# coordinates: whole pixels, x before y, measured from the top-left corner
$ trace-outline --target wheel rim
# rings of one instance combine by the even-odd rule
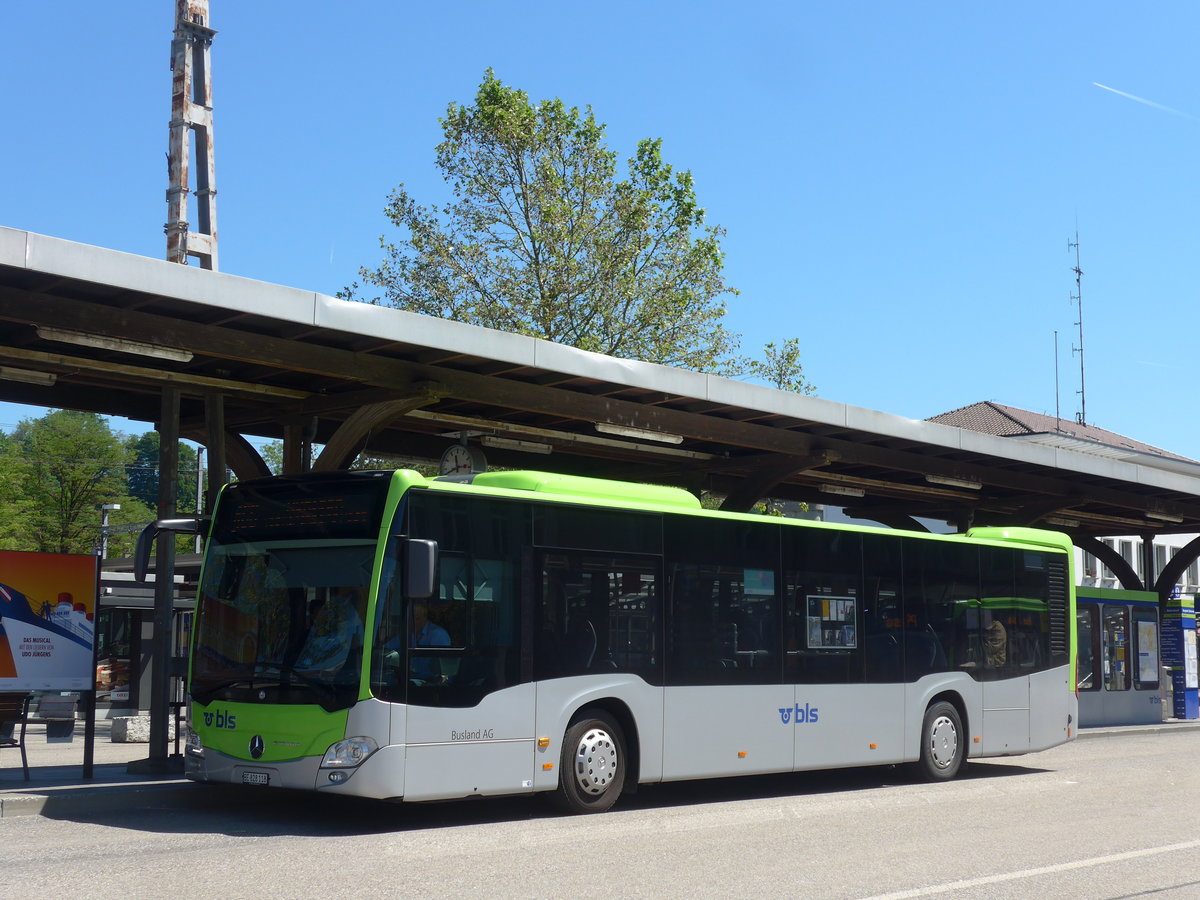
[[[957,727],[952,719],[943,715],[936,718],[931,725],[929,737],[930,758],[935,766],[939,769],[946,769],[952,765],[957,755],[958,741]]]
[[[606,792],[617,776],[619,759],[616,742],[606,730],[597,727],[589,729],[581,738],[575,752],[575,777],[583,792],[597,796]]]

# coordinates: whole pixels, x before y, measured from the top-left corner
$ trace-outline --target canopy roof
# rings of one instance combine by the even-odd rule
[[[227,432],[276,438],[301,434],[326,446],[331,458],[351,459],[358,450],[410,460],[434,460],[464,436],[491,464],[707,489],[726,496],[729,508],[744,508],[765,496],[845,506],[849,512],[889,524],[913,525],[913,515],[964,523],[1058,527],[1082,535],[1200,531],[1200,465],[1182,457],[1137,451],[1119,458],[1087,451],[1087,440],[1035,442],[904,417],[708,375],[604,356],[561,345],[0,227],[0,400],[156,421],[164,385],[182,390],[181,434],[206,443],[205,398],[221,397]],[[250,448],[231,437],[229,464],[244,477],[261,466]]]

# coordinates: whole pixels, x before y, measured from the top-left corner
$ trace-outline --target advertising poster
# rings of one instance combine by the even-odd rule
[[[89,555],[69,555],[0,551],[0,692],[42,690],[89,690],[93,688],[93,646],[96,588],[96,557]]]
[[[1153,621],[1136,621],[1138,636],[1138,680],[1147,683],[1156,682],[1159,678],[1158,630],[1157,623]]]

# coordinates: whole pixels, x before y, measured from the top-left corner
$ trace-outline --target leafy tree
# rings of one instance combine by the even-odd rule
[[[283,473],[283,441],[272,441],[262,445],[259,449],[260,455],[272,474],[278,475]]]
[[[132,557],[138,535],[146,523],[155,519],[155,513],[153,508],[142,503],[139,499],[127,495],[111,502],[119,503],[121,509],[111,511],[109,517],[109,536],[107,544],[107,558],[112,559]],[[100,522],[100,512],[95,512],[94,542],[97,547],[100,542],[99,526]],[[181,539],[177,541],[178,552],[184,553],[191,552],[190,546]]]
[[[384,291],[375,301],[404,309],[546,339],[606,354],[713,372],[744,370],[743,360],[734,359],[739,337],[724,328],[725,297],[737,293],[723,279],[722,227],[706,224],[689,171],[676,171],[661,158],[661,140],[642,140],[619,178],[617,154],[605,146],[603,129],[589,108],[581,112],[557,99],[531,104],[526,93],[502,84],[489,68],[471,106],[449,105],[435,162],[456,198],[440,210],[420,206],[401,184],[389,197],[385,213],[404,236],[393,244],[381,239],[386,258],[378,269],[360,269],[361,278]],[[340,294],[353,299],[357,283]]]
[[[26,475],[23,454],[8,433],[0,433],[0,549],[19,550],[30,550],[34,548],[29,538],[29,517],[31,505],[24,493]]]
[[[23,536],[13,538],[23,546],[13,548],[64,553],[92,553],[97,542],[99,522],[98,508],[102,503],[119,502],[125,498],[124,469],[126,455],[120,439],[99,415],[58,409],[38,419],[23,419],[10,439],[9,453],[16,454],[15,468],[19,494],[25,500]]]
[[[800,359],[799,341],[795,338],[785,339],[782,347],[777,347],[774,342],[768,342],[763,349],[764,360],[749,361],[748,374],[758,378],[779,389],[798,393],[809,394],[815,393],[815,387],[805,379]]]
[[[126,478],[129,494],[153,511],[157,507],[158,495],[160,435],[157,431],[150,431],[140,435],[127,437],[125,447],[131,458],[126,468]],[[188,514],[195,510],[196,492],[196,471],[198,463],[198,455],[196,449],[182,441],[179,445],[177,496],[176,503],[178,512],[182,515]]]

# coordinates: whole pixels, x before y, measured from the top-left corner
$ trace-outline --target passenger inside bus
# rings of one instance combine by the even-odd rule
[[[418,601],[412,604],[412,622],[410,634],[410,647],[416,648],[427,647],[451,647],[450,635],[446,629],[429,620],[429,611],[428,604]],[[446,681],[446,675],[442,669],[441,660],[436,657],[418,654],[412,654],[409,670],[409,677],[423,683],[439,683]]]
[[[994,619],[984,631],[983,639],[984,647],[984,656],[986,665],[992,668],[1000,668],[1005,665],[1007,657],[1007,632],[1003,625],[998,619]]]
[[[358,606],[358,590],[354,588],[335,588],[327,589],[324,597],[318,596],[311,605],[309,630],[296,662],[296,669],[303,671],[337,672],[351,667],[356,668],[363,641],[364,625]]]

